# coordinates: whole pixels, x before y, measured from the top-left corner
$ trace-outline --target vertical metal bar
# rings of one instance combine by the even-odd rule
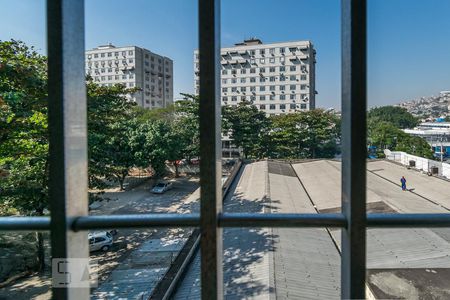
[[[221,155],[220,116],[221,112],[220,95],[220,0],[199,0],[199,46],[200,98],[200,154],[201,158],[200,167],[201,199],[201,275],[202,299],[214,300],[223,298],[222,250],[222,230],[218,226],[218,216],[222,209],[221,168]]]
[[[348,222],[348,226],[342,230],[341,293],[342,299],[365,299],[366,249],[366,158],[367,154],[366,143],[366,110],[367,106],[366,99],[366,0],[342,0],[342,153],[342,211]]]
[[[86,215],[88,211],[87,186],[87,136],[86,97],[84,59],[84,0],[47,0],[48,63],[50,152],[50,180],[49,187],[51,214],[51,236],[52,258],[89,258],[88,243],[86,232],[73,232],[70,228],[71,217]],[[90,288],[70,288],[70,284],[66,288],[53,287],[53,299],[89,299]],[[69,263],[64,266],[69,272],[73,266]]]

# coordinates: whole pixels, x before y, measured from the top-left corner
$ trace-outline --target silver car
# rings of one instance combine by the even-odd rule
[[[161,194],[173,188],[173,184],[170,182],[160,182],[156,185],[155,185],[151,191],[153,192],[151,193]]]
[[[89,244],[89,248],[90,252],[101,250],[104,251],[108,251],[111,247],[113,243],[113,237],[111,233],[106,231],[100,231],[96,232],[92,232],[88,234]]]

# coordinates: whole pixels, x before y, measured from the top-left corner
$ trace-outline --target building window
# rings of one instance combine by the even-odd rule
[[[307,94],[301,94],[301,98],[299,99],[303,100],[307,98]]]
[[[227,79],[222,79],[222,84],[227,84]],[[197,84],[198,84],[198,83],[197,82]]]
[[[237,96],[232,96],[232,100],[231,98],[232,101],[237,101]]]
[[[275,104],[270,104],[269,109],[271,110],[275,110]]]
[[[246,101],[246,97],[245,96],[241,96],[241,101]]]
[[[134,74],[132,73],[129,74],[129,79],[133,79],[134,78]]]
[[[129,63],[133,63],[135,61],[133,59],[129,59],[128,61]]]
[[[275,91],[275,88],[277,88],[273,85],[272,84],[269,88],[270,91]]]
[[[260,98],[260,100],[264,101],[265,99],[266,101],[265,95],[261,95]]]
[[[101,68],[100,72],[103,73],[105,72],[105,69],[103,68]]]
[[[260,49],[260,55],[265,55],[265,49]]]
[[[307,109],[307,105],[305,104],[300,104],[300,108],[303,109]]]
[[[255,86],[251,86],[250,89],[251,92],[255,92],[256,91],[256,87]]]
[[[284,65],[285,59],[284,55],[283,57],[280,57],[279,59],[281,64],[282,62]]]
[[[237,73],[237,71],[238,70],[235,69],[231,70],[231,74],[234,75],[238,74]]]
[[[127,76],[126,75],[122,75],[122,79],[127,79]]]
[[[149,66],[149,62],[146,61],[144,62],[145,66],[149,67],[147,66]]]
[[[265,64],[265,59],[264,58],[260,58],[260,62],[261,64]]]
[[[296,109],[296,105],[294,104],[290,104],[290,109]]]
[[[115,80],[119,80],[119,75],[115,75]]]
[[[269,72],[273,73],[274,71],[275,73],[276,68],[274,67],[270,67],[269,70]]]
[[[237,83],[237,79],[236,78],[232,78],[231,81],[231,83],[234,83],[232,84]]]
[[[246,74],[246,69],[241,69],[240,74]]]
[[[228,97],[224,97],[226,96],[222,97],[222,101],[225,102],[229,101],[228,100],[227,101]]]
[[[295,47],[290,47],[289,50],[290,52],[295,53],[295,51],[298,49]]]
[[[265,68],[260,68],[260,73],[265,73]]]
[[[225,93],[229,92],[228,91],[228,89],[229,88],[226,87],[222,88],[222,92]]]
[[[104,81],[105,80],[105,76],[101,76],[101,80]]]
[[[279,68],[280,72],[285,72],[285,66],[280,66]]]
[[[296,94],[290,94],[290,100],[295,100],[296,98]]]
[[[265,91],[265,86],[260,86],[259,89],[259,91]]]
[[[269,100],[275,100],[275,95],[270,95],[269,98]]]
[[[263,83],[265,82],[265,77],[260,77],[260,82]]]
[[[296,76],[294,75],[290,75],[290,79],[291,81],[295,81],[296,80]]]
[[[108,80],[112,80],[112,76],[108,76]]]
[[[130,87],[134,87],[134,83],[132,82],[130,83],[129,84]]]
[[[301,90],[306,90],[306,85],[304,84],[303,83],[300,87]]]
[[[285,100],[286,99],[285,94],[282,94],[279,96],[280,100]]]
[[[265,110],[266,109],[266,105],[259,105],[259,109],[261,110]]]
[[[286,49],[287,48],[281,47],[280,48],[280,53],[283,54],[284,54],[284,53]]]
[[[231,92],[237,92],[237,87],[232,87],[231,90]]]
[[[256,100],[256,96],[251,96],[250,99],[251,101],[255,101]]]
[[[246,82],[246,78],[241,78],[240,81],[241,83],[245,83]]]
[[[256,69],[255,68],[251,68],[250,71],[250,73],[254,74],[255,72],[256,74]]]
[[[282,110],[286,109],[286,105],[284,104],[280,104],[280,109],[284,109]]]
[[[269,59],[269,63],[275,63],[275,57],[274,59],[273,57]]]
[[[98,58],[98,54],[94,54],[94,58]]]
[[[255,50],[250,50],[250,55],[253,56],[255,55]]]
[[[254,65],[255,63],[256,65],[256,60],[255,59],[251,59],[250,62],[250,63]]]
[[[295,90],[296,89],[296,85],[290,85],[290,90]]]
[[[228,71],[226,70],[222,70],[222,75],[227,75]]]
[[[130,56],[133,55],[133,51],[131,50],[129,50],[128,53]]]
[[[251,83],[255,83],[256,82],[256,78],[254,77],[250,77],[250,81]]]
[[[300,80],[305,81],[307,80],[307,76],[305,75],[301,75],[300,78]]]
[[[269,51],[270,54],[273,55],[275,54],[275,48],[270,48]]]
[[[242,87],[240,88],[241,92],[246,92],[246,87]]]
[[[117,58],[119,56],[119,52],[116,52],[114,53]]]
[[[108,72],[111,73],[113,71],[112,68],[108,68]]]
[[[271,76],[270,78],[270,82],[275,82],[275,76]]]
[[[108,57],[112,57],[112,52],[108,52],[107,55]]]
[[[296,66],[290,66],[290,71],[296,71]]]
[[[105,53],[101,53],[100,57],[101,55],[101,57],[105,57]]]

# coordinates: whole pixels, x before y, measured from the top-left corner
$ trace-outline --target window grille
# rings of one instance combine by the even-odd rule
[[[49,87],[50,169],[50,191],[51,217],[0,217],[0,230],[49,230],[51,234],[52,258],[89,258],[87,234],[84,230],[110,228],[185,227],[201,226],[201,281],[203,299],[223,299],[222,252],[222,227],[342,227],[341,296],[345,299],[359,299],[365,297],[366,248],[366,227],[450,227],[450,214],[366,214],[366,7],[366,0],[342,0],[342,213],[314,214],[282,214],[222,213],[220,119],[220,0],[199,0],[200,125],[201,214],[163,214],[88,216],[87,197],[87,155],[86,96],[84,66],[84,1],[72,0],[47,0],[48,56]],[[53,288],[53,299],[89,299],[89,288]]]

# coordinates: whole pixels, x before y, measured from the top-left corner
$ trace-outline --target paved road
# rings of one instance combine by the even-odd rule
[[[114,244],[111,250],[106,253],[100,252],[91,253],[91,258],[97,260],[99,264],[99,270],[100,287],[93,291],[93,299],[106,299],[104,295],[108,295],[107,299],[115,299],[124,294],[130,296],[137,295],[143,291],[149,291],[148,287],[161,277],[188,233],[188,230],[174,229],[163,229],[121,229],[115,237]],[[198,204],[199,195],[197,190],[199,181],[195,178],[189,179],[180,177],[174,185],[174,189],[162,195],[154,195],[149,192],[151,187],[148,182],[129,191],[122,192],[116,191],[107,192],[104,196],[111,199],[110,201],[102,201],[89,213],[95,215],[115,214],[166,213],[170,212],[187,213],[193,211],[198,211]],[[32,299],[45,300],[51,298],[49,275],[43,276],[32,276],[16,282],[12,285],[0,290],[0,299]],[[132,276],[129,274],[143,274],[147,275]],[[153,268],[153,271],[143,270]]]

